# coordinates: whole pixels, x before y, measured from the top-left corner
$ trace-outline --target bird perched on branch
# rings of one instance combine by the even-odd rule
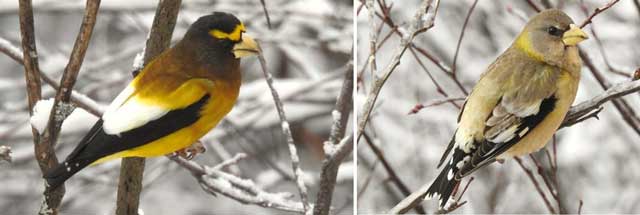
[[[182,40],[150,61],[131,82],[114,100],[108,107],[106,111],[63,162],[44,175],[50,189],[58,187],[70,177],[88,165],[124,157],[149,157],[165,155],[188,147],[211,130],[232,108],[238,96],[241,81],[240,58],[258,53],[257,43],[245,33],[245,26],[234,16],[228,13],[216,12],[211,15],[203,16],[190,26]]]
[[[526,154],[539,150],[548,142],[560,125],[576,96],[580,76],[581,62],[576,45],[589,37],[581,29],[574,25],[572,19],[560,10],[552,9],[543,11],[532,17],[510,47],[499,56],[485,71],[466,100],[458,118],[458,128],[439,162],[438,167],[443,164],[451,152],[454,152],[426,193],[427,198],[438,196],[440,201],[440,207],[444,207],[462,178],[469,175],[476,170],[495,161]]]

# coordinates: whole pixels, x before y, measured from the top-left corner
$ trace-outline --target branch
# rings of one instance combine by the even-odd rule
[[[221,194],[244,204],[252,204],[267,208],[272,208],[280,210],[300,213],[304,212],[304,208],[302,207],[302,203],[289,200],[292,194],[288,193],[270,193],[263,190],[250,180],[239,178],[233,175],[221,171],[217,166],[213,168],[201,165],[195,162],[184,159],[178,156],[168,156],[168,158],[174,161],[182,167],[191,172],[198,182],[203,190],[215,196]],[[227,161],[222,163],[228,163]]]
[[[593,110],[597,111],[601,105],[608,101],[621,97],[625,95],[640,91],[640,80],[631,81],[617,84],[614,86],[609,88],[603,93],[579,104],[572,107],[567,114],[564,121],[560,127],[568,127],[573,125],[581,121],[584,116],[588,116]]]
[[[88,46],[96,19],[97,12],[100,2],[100,0],[87,2],[84,16],[82,24],[68,63],[65,69],[61,83],[62,89],[57,91],[56,96],[48,124],[47,129],[40,134],[36,130],[32,128],[35,146],[35,153],[38,164],[43,174],[51,168],[59,163],[55,154],[54,147],[61,124],[69,110],[66,108],[59,109],[66,103],[68,103],[71,92]],[[27,83],[28,104],[30,115],[33,115],[33,108],[35,104],[41,97],[40,68],[39,68],[35,43],[33,20],[33,13],[31,1],[27,0],[23,0],[19,2],[20,12],[19,10],[23,52],[22,57]],[[57,214],[61,202],[65,192],[64,186],[52,190],[45,186],[44,199],[40,209],[39,214]],[[17,53],[4,52],[10,54],[14,60],[20,58]]]
[[[349,135],[349,137],[343,139],[348,124],[347,124],[353,105],[353,93],[354,86],[352,62],[348,62],[342,87],[336,103],[335,108],[332,112],[333,122],[329,139],[323,143],[324,147],[325,159],[323,160],[320,177],[320,184],[313,212],[314,215],[324,215],[329,214],[334,189],[336,185],[336,178],[340,165],[345,157],[353,151],[353,136]]]
[[[403,35],[403,36],[398,47],[394,51],[390,61],[383,71],[381,77],[376,77],[378,74],[373,74],[373,79],[371,90],[368,95],[365,103],[362,109],[362,116],[359,121],[357,130],[358,134],[356,141],[358,142],[363,133],[374,105],[381,90],[386,81],[395,70],[399,64],[402,56],[411,43],[411,42],[417,34],[424,32],[433,27],[435,18],[439,5],[439,0],[436,0],[436,4],[432,16],[427,18],[427,12],[431,7],[432,0],[423,0],[420,7],[416,12],[407,32],[410,33]]]
[[[535,178],[531,170],[530,170],[526,167],[524,165],[519,157],[514,157],[514,158],[522,169],[523,169],[534,185],[539,195],[540,195],[544,202],[547,208],[551,214],[556,214],[555,210],[551,205],[551,204],[546,196],[543,192],[539,184]]]
[[[269,29],[273,28],[272,27],[270,17],[267,9],[266,6],[265,0],[260,0],[260,2],[262,6],[265,16],[268,26]]]
[[[23,63],[22,53],[21,53],[19,48],[12,45],[11,42],[8,41],[3,38],[0,38],[0,52],[4,53],[15,61],[21,64]]]
[[[456,76],[457,66],[457,61],[459,53],[459,52],[464,34],[472,13],[476,6],[478,2],[478,0],[474,0],[474,1],[469,10],[466,17],[457,43],[451,70],[452,75],[455,79]]]
[[[310,208],[309,204],[308,199],[307,189],[304,183],[303,178],[304,172],[301,170],[299,158],[295,144],[293,139],[288,121],[287,121],[282,102],[278,94],[273,85],[273,79],[271,74],[267,71],[266,62],[264,58],[262,49],[258,46],[260,52],[258,56],[264,76],[271,93],[281,122],[281,126],[286,139],[290,155],[292,167],[294,174],[295,179],[302,203],[303,203],[304,212],[306,215]]]
[[[43,137],[49,139],[51,148],[55,146],[60,130],[62,124],[65,118],[73,111],[74,107],[69,103],[73,87],[75,83],[85,56],[97,17],[98,8],[100,4],[100,0],[96,1],[87,1],[86,11],[81,26],[80,31],[77,37],[68,63],[64,70],[64,72],[58,89],[55,97],[54,104],[50,112],[47,130],[44,131]]]
[[[450,98],[447,98],[439,99],[428,102],[425,104],[418,104],[413,107],[408,113],[409,115],[418,113],[421,110],[425,108],[439,105],[444,104],[449,102],[465,100],[467,98],[463,97],[454,97]]]
[[[156,12],[146,45],[144,56],[144,63],[147,64],[156,56],[160,54],[165,49],[169,48],[172,35],[176,22],[177,16],[180,8],[181,0],[159,0]],[[122,159],[117,196],[117,204],[116,215],[134,214],[138,214],[138,209],[140,194],[142,187],[142,181],[144,169],[144,158],[131,157]]]
[[[580,28],[584,28],[586,25],[591,23],[593,18],[597,15],[604,11],[608,9],[617,3],[618,3],[619,0],[613,0],[611,1],[602,7],[596,8],[592,14],[587,17],[579,26]]]
[[[389,178],[396,186],[402,193],[405,198],[411,195],[411,193],[409,189],[406,185],[401,179],[394,170],[389,163],[380,148],[376,146],[372,139],[365,132],[364,136],[365,140],[364,142],[369,146],[383,166],[389,176]],[[416,212],[422,214],[426,213],[423,207],[416,205]]]
[[[2,145],[1,147],[0,145],[0,161],[6,161],[10,163],[12,162],[11,152],[12,154],[11,148],[10,146],[6,146]]]

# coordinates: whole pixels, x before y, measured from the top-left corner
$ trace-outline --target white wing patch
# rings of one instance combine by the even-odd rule
[[[135,90],[133,86],[129,85],[119,94],[109,106],[102,117],[103,121],[103,128],[106,133],[112,135],[118,135],[123,132],[137,128],[151,121],[159,118],[166,114],[166,113],[170,111],[160,107],[147,105],[140,102],[133,93]]]

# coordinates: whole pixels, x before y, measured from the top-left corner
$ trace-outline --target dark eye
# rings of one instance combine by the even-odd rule
[[[563,33],[563,31],[553,26],[552,26],[548,28],[547,31],[550,35],[555,36],[561,36]]]

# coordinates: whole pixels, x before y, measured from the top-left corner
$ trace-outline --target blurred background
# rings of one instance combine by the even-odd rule
[[[272,29],[268,27],[260,1],[223,1],[183,0],[173,38],[174,42],[181,39],[189,25],[199,17],[215,11],[233,12],[247,27],[247,33],[261,42],[270,72],[275,76],[275,85],[284,101],[285,109],[298,149],[311,202],[315,200],[323,154],[322,144],[328,137],[332,121],[331,113],[342,84],[346,64],[351,58],[353,42],[352,2],[324,0],[285,0],[265,1],[271,19]],[[260,187],[272,193],[289,192],[294,200],[299,201],[299,195],[292,177],[290,158],[271,95],[265,81],[257,58],[247,58],[242,61],[243,82],[238,103],[229,115],[215,129],[202,139],[207,148],[206,153],[194,158],[198,163],[213,166],[240,153],[244,153],[248,156],[225,170],[230,173],[253,181]],[[96,101],[104,108],[130,80],[135,56],[143,50],[158,1],[140,1],[104,0],[101,5],[90,45],[74,89]],[[0,162],[0,206],[3,214],[34,214],[39,210],[43,188],[40,171],[34,158],[32,136],[29,123],[23,67],[2,53],[0,59],[0,145],[11,146],[13,163]],[[273,209],[241,204],[224,196],[215,197],[204,192],[190,173],[168,159],[161,157],[147,160],[140,209],[146,214],[281,214],[285,212]],[[41,71],[58,82],[66,65],[81,22],[86,1],[61,1],[34,0],[35,31]],[[67,182],[67,191],[61,208],[62,214],[114,214],[119,162],[114,161],[83,170]],[[64,123],[61,136],[56,147],[58,158],[63,160],[97,119],[78,107]],[[333,212],[340,214],[352,214],[354,165],[351,157],[347,158],[340,169],[333,200]],[[17,0],[1,0],[0,5],[0,37],[20,48],[20,36]],[[51,98],[55,93],[51,87],[43,83],[43,98]]]
[[[384,85],[365,131],[380,152],[377,156],[363,137],[358,144],[358,174],[357,189],[358,213],[380,213],[388,210],[404,198],[401,183],[411,192],[432,181],[439,172],[436,166],[456,127],[456,120],[459,108],[450,103],[424,108],[416,114],[407,114],[418,104],[426,104],[446,98],[456,98],[466,96],[452,77],[442,71],[451,69],[456,47],[465,19],[474,0],[442,1],[433,28],[415,37],[414,44],[431,54],[441,64],[436,64],[418,51],[407,50],[403,56],[399,66]],[[612,103],[607,102],[598,119],[592,118],[573,126],[562,129],[557,133],[558,192],[560,201],[566,212],[576,214],[582,200],[582,213],[640,213],[640,185],[640,176],[640,134],[632,129]],[[581,6],[586,6],[588,13],[608,2],[604,0],[566,1],[555,0],[541,1],[480,0],[470,17],[457,59],[457,79],[465,90],[470,91],[480,75],[490,63],[508,47],[524,25],[527,19],[535,13],[529,1],[541,8],[546,4],[561,8],[579,24],[587,17]],[[595,17],[592,24],[583,29],[592,38],[580,44],[607,82],[611,84],[630,81],[630,76],[640,65],[640,5],[637,0],[621,0],[611,8]],[[547,208],[529,178],[514,160],[508,160],[503,164],[493,164],[474,173],[475,178],[461,200],[469,202],[453,213],[548,213]],[[371,24],[364,1],[357,1],[357,39],[358,91],[356,108],[361,108],[371,87],[371,69],[366,65],[370,52],[369,43]],[[373,29],[379,32],[376,58],[379,75],[387,65],[400,40],[396,33],[388,37],[391,28],[376,15]],[[388,14],[394,23],[406,29],[421,1],[416,0],[408,1],[374,0],[375,11],[382,16],[381,5],[392,6]],[[603,93],[603,89],[588,69],[584,66],[576,104]],[[530,169],[557,212],[556,200],[552,198],[531,159],[523,156],[523,163]],[[634,93],[623,98],[637,115],[640,110],[640,94]],[[552,172],[544,150],[534,154],[547,174]],[[427,212],[434,213],[437,202],[432,200],[421,203]],[[432,75],[440,90],[428,76]],[[461,107],[463,101],[459,100],[454,103]],[[467,185],[467,177],[460,186]],[[552,143],[546,146],[552,152]],[[600,40],[595,39],[593,30]]]

